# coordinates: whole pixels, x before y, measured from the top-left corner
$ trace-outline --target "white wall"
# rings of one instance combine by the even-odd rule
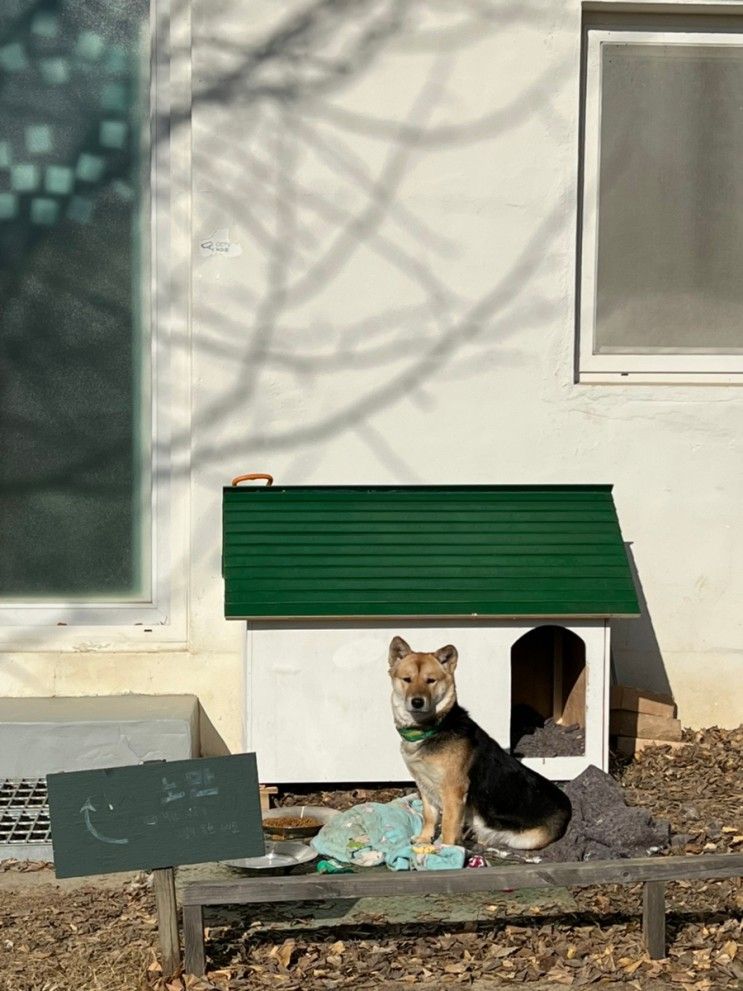
[[[270,471],[280,483],[612,482],[624,536],[631,548],[648,605],[644,619],[614,625],[616,671],[625,682],[675,693],[684,723],[734,725],[743,719],[743,527],[743,389],[733,386],[574,384],[574,335],[579,86],[580,8],[575,0],[486,0],[470,4],[418,0],[328,4],[266,0],[193,0],[192,198],[181,194],[177,219],[182,231],[192,210],[190,237],[174,238],[174,253],[193,248],[191,311],[191,481],[176,480],[175,498],[190,514],[190,537],[176,535],[178,574],[188,575],[187,631],[179,644],[141,650],[127,635],[107,639],[85,630],[68,632],[64,653],[25,649],[0,660],[0,692],[8,695],[132,691],[195,692],[216,730],[231,748],[241,747],[243,690],[239,624],[223,621],[219,529],[221,486],[240,471]],[[224,229],[234,249],[216,257],[198,245]],[[187,166],[188,135],[180,126],[175,136],[177,175]],[[179,316],[186,318],[187,280],[177,296]]]

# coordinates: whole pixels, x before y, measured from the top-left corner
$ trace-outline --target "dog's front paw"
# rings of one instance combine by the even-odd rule
[[[412,838],[411,843],[414,845],[422,845],[431,844],[433,840],[433,831],[423,831],[418,835]]]

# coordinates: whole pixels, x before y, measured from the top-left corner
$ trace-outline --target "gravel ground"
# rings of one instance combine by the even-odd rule
[[[403,989],[415,984],[419,991],[461,987],[490,991],[524,983],[535,991],[559,986],[604,989],[723,991],[743,988],[743,887],[739,881],[675,883],[668,888],[669,959],[650,962],[643,954],[639,919],[640,889],[617,886],[575,891],[576,911],[512,908],[507,919],[495,905],[492,920],[451,924],[425,922],[390,925],[381,914],[343,926],[318,930],[295,928],[283,935],[262,931],[260,906],[249,921],[210,928],[208,934],[209,982],[186,976],[165,982],[155,959],[156,925],[152,895],[145,876],[98,883],[56,884],[49,868],[6,863],[0,864],[0,991],[176,991],[215,988],[233,991],[348,989]],[[612,772],[622,783],[630,803],[644,806],[672,824],[672,854],[743,851],[743,727],[733,731],[710,730],[684,734],[689,746],[673,752],[663,749],[644,752],[637,760],[618,762]],[[403,790],[350,789],[343,792],[288,793],[279,797],[282,804],[326,802],[340,808],[368,799],[389,800]]]

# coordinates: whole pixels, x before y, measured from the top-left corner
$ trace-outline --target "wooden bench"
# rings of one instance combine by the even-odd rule
[[[185,971],[200,976],[205,973],[203,906],[345,899],[371,897],[458,893],[558,886],[563,887],[643,883],[643,937],[649,956],[655,959],[665,957],[665,881],[719,879],[743,875],[743,854],[717,854],[552,864],[533,864],[507,865],[488,868],[419,872],[372,871],[358,874],[255,877],[227,881],[188,883],[182,893],[185,963]]]

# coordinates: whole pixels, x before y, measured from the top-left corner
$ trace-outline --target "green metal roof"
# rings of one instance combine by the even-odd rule
[[[429,486],[225,487],[223,507],[223,566],[226,618],[242,619],[350,617],[368,618],[573,617],[638,615],[639,606],[609,485]]]

